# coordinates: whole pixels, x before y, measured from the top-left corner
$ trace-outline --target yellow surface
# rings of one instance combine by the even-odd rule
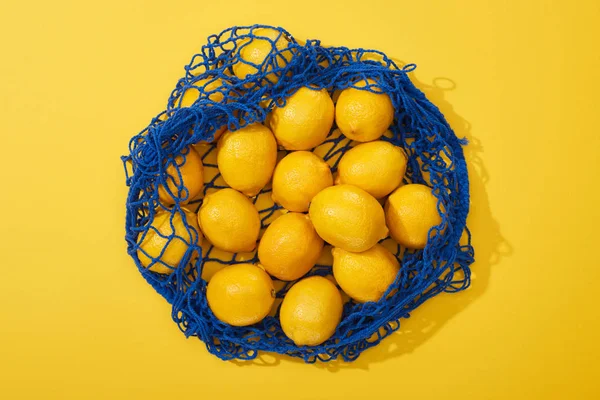
[[[313,0],[295,4],[286,12],[282,2],[212,1],[48,1],[20,2],[11,0],[0,2],[1,59],[0,86],[2,208],[0,302],[0,398],[5,399],[293,399],[443,398],[448,399],[587,399],[600,398],[598,285],[599,169],[598,97],[600,90],[598,45],[600,9],[598,0],[564,1],[370,1],[344,2],[343,6]],[[170,308],[143,280],[126,254],[123,237],[126,188],[119,156],[127,151],[127,141],[166,105],[166,99],[190,58],[208,36],[228,26],[255,22],[280,24],[299,38],[319,38],[326,44],[376,47],[401,60],[420,65],[412,76],[445,113],[458,134],[472,140],[467,152],[472,188],[472,211],[469,217],[477,253],[473,288],[461,294],[438,296],[413,313],[400,331],[352,364],[305,365],[287,358],[265,356],[255,364],[223,362],[210,355],[197,339],[186,340],[171,320]]]

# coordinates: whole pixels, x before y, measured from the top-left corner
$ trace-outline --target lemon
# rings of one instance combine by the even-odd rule
[[[314,197],[310,205],[309,214],[317,232],[325,241],[336,247],[355,252],[361,252],[369,249],[379,241],[387,236],[388,230],[385,224],[385,217],[381,204],[372,196],[362,189],[351,185],[343,184],[326,188]]]
[[[287,150],[309,150],[323,143],[330,131],[334,120],[334,104],[326,89],[317,90],[306,87],[302,87],[286,100],[286,104],[282,107],[277,107],[273,109],[269,122],[271,128],[278,142]]]
[[[335,118],[337,125],[344,135],[353,140],[361,142],[366,142],[379,139],[393,122],[394,114],[394,109],[390,98],[387,94],[381,93],[375,93],[365,90],[358,89],[350,87],[343,90],[340,94],[336,104],[336,109]],[[354,86],[359,87],[366,87],[365,81],[361,81]],[[370,79],[367,81],[369,85],[375,85],[374,81]]]
[[[261,264],[269,274],[281,280],[289,281],[298,279],[304,275],[313,267],[320,256],[324,243],[322,239],[318,236],[307,214],[293,213],[287,213],[275,220],[266,230],[258,246],[258,256]]]
[[[405,247],[413,249],[423,249],[426,245],[428,238],[428,233],[431,228],[441,223],[441,218],[438,212],[437,205],[437,199],[432,193],[431,188],[420,184],[409,184],[399,188],[390,195],[385,205],[386,219],[390,232],[390,236],[400,244]]]
[[[339,129],[335,129],[326,139],[325,142],[318,146],[313,151],[313,153],[321,158],[332,168],[336,167],[338,164],[345,151],[355,146],[356,142],[352,141],[344,136]]]
[[[274,51],[280,51],[287,48],[289,43],[285,36],[280,31],[270,28],[259,28],[253,30],[253,35],[266,38],[246,38],[240,44],[238,54],[240,58],[233,66],[233,73],[240,79],[244,79],[249,75],[255,74],[259,71],[257,67],[260,67],[269,55]],[[278,54],[275,61],[277,67],[284,67],[291,59],[291,51]],[[273,83],[277,82],[279,78],[275,73],[267,74],[267,79]],[[272,71],[273,67],[270,62],[261,70],[266,71]]]
[[[203,238],[195,215],[188,210],[182,208],[184,215],[177,211],[158,211],[155,215],[150,227],[144,237],[143,233],[139,238],[137,254],[142,265],[151,271],[163,274],[171,274],[178,265],[190,246],[198,243]]]
[[[343,183],[355,185],[363,189],[376,198],[382,198],[389,194],[401,184],[406,170],[407,159],[402,149],[386,141],[375,141],[360,144],[346,152],[341,159],[338,168],[338,179],[335,183]]]
[[[307,212],[309,204],[315,195],[325,188],[333,185],[333,179],[331,171],[328,165],[321,159],[313,153],[305,151],[292,152],[283,158],[276,167],[273,176],[273,184],[272,199],[277,203],[288,210],[298,212]]]
[[[257,323],[267,316],[274,302],[275,292],[272,280],[264,270],[252,264],[234,264],[226,267],[215,273],[208,285],[206,294],[209,307],[218,319],[230,325],[237,326],[247,326]]]
[[[298,346],[313,346],[321,344],[333,335],[341,319],[343,308],[342,298],[336,286],[326,278],[318,276],[313,276],[302,280],[292,286],[284,298],[280,312],[280,323],[285,334]]]
[[[227,263],[234,262],[252,261],[256,255],[256,251],[234,253],[222,250],[214,246],[206,239],[202,243],[202,245],[204,260],[202,267],[202,271],[201,278],[208,282],[211,280],[215,273],[227,266]]]
[[[223,81],[217,77],[209,77],[200,79],[192,83],[192,85],[184,89],[185,90],[179,104],[180,107],[191,107],[199,98],[201,93],[208,94],[207,98],[212,101],[218,103],[223,101],[224,97],[223,92],[219,90],[223,85]]]
[[[182,96],[175,100],[175,104],[182,108],[187,107],[191,107],[199,98],[202,92],[209,95],[206,98],[216,103],[221,103],[224,99],[224,95],[222,87],[223,85],[223,79],[216,77],[206,77],[193,82],[192,86],[185,88]],[[220,136],[224,133],[228,126],[224,125],[216,129],[213,140],[214,141],[218,140]]]
[[[261,225],[258,212],[253,203],[244,195],[230,188],[226,188],[206,196],[198,213],[198,220],[204,234],[210,242],[220,249],[231,252],[251,252],[255,247]]]
[[[160,201],[167,205],[175,204],[176,201],[170,193],[174,194],[177,200],[184,199],[181,203],[187,203],[195,197],[202,191],[203,185],[203,166],[201,158],[195,149],[190,146],[184,150],[183,154],[176,157],[174,161],[166,169],[166,179],[168,190],[161,184],[158,188],[158,193]]]
[[[272,133],[268,128],[258,123],[254,123],[234,132],[229,131],[225,132],[218,142],[217,157],[218,168],[225,182],[231,187],[251,197],[257,195],[270,180],[275,166],[277,155],[277,145]]]
[[[339,248],[334,248],[332,251],[334,261],[333,264],[333,273],[336,280],[344,292],[357,302],[378,301],[394,281],[400,268],[399,263],[395,256],[379,243],[366,251],[358,253],[349,252]]]

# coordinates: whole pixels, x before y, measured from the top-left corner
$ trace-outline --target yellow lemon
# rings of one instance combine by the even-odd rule
[[[314,149],[313,153],[320,157],[332,168],[338,165],[338,163],[345,151],[353,147],[357,142],[352,141],[343,135],[339,129],[335,129],[326,139],[326,141]]]
[[[342,298],[336,286],[326,278],[318,276],[313,276],[302,280],[292,286],[284,298],[280,312],[280,323],[285,334],[298,346],[313,346],[321,344],[333,335],[341,319],[343,308]]]
[[[399,263],[395,256],[379,243],[366,251],[359,253],[348,252],[340,248],[334,248],[332,251],[334,261],[333,264],[333,273],[336,280],[344,292],[356,301],[361,303],[380,300],[383,295],[396,278],[400,268]]]
[[[139,248],[137,252],[138,257],[142,265],[152,271],[162,274],[171,274],[178,265],[190,246],[198,243],[203,238],[195,215],[188,210],[184,209],[184,215],[176,211],[160,211],[156,213],[150,227],[145,235],[142,234],[139,239]]]
[[[202,191],[203,185],[203,164],[200,156],[194,148],[190,146],[185,150],[183,155],[177,156],[173,162],[166,169],[166,179],[168,190],[161,184],[158,189],[159,198],[164,204],[169,205],[175,204],[175,200],[169,192],[173,193],[177,199],[187,199],[181,203],[187,203],[198,195]]]
[[[335,183],[343,183],[355,185],[363,189],[378,199],[386,196],[399,186],[402,182],[406,169],[407,159],[402,149],[386,141],[375,141],[360,144],[346,152],[341,159],[338,168],[338,179]]]
[[[350,87],[343,90],[339,96],[336,105],[335,117],[337,125],[344,135],[353,140],[361,142],[366,142],[379,139],[393,122],[394,114],[394,109],[390,98],[387,94],[381,93],[375,93],[365,90],[358,89]],[[363,81],[356,84],[357,87],[365,87],[366,83]],[[366,81],[371,85],[376,83],[370,79]]]
[[[331,171],[328,165],[321,159],[313,153],[305,151],[292,152],[283,158],[276,167],[273,175],[272,194],[273,200],[288,210],[298,212],[307,212],[309,204],[315,195],[325,188],[333,185],[333,179]]]
[[[259,193],[270,180],[274,169],[277,157],[277,144],[271,131],[266,127],[258,123],[254,123],[234,132],[228,131],[223,134],[218,143],[217,158],[218,168],[226,183],[231,187],[251,197]]]
[[[279,143],[288,150],[309,150],[323,143],[329,133],[334,120],[334,104],[326,89],[316,90],[302,87],[287,99],[285,106],[274,108],[269,121],[270,127]]]
[[[175,104],[181,107],[190,107],[197,101],[200,96],[201,92],[208,94],[207,98],[212,101],[218,103],[223,101],[224,95],[222,90],[223,82],[221,78],[215,77],[208,77],[193,82],[193,86],[186,88],[180,100],[176,99]],[[213,142],[214,141],[218,140],[228,127],[224,125],[215,130]]]
[[[385,218],[382,206],[375,198],[362,189],[351,185],[343,184],[326,188],[314,197],[309,209],[309,214],[317,232],[325,241],[336,247],[355,252],[361,252],[369,249],[379,241],[387,236],[388,230],[385,224]]]
[[[413,249],[423,249],[426,245],[428,238],[428,233],[431,228],[441,223],[441,218],[438,212],[437,205],[437,199],[433,194],[431,188],[420,184],[409,184],[399,188],[390,195],[385,205],[386,219],[390,232],[391,237],[400,244],[405,247]]]
[[[258,256],[261,264],[269,274],[281,280],[289,281],[298,279],[307,273],[313,267],[320,256],[324,243],[322,239],[318,236],[307,214],[293,213],[287,213],[274,221],[266,230],[258,246]]]
[[[181,107],[190,107],[197,101],[201,93],[208,94],[207,98],[214,102],[222,102],[224,98],[223,92],[219,90],[223,85],[223,81],[217,77],[208,77],[195,81],[192,85],[185,89],[179,105]]]
[[[240,262],[249,261],[253,260],[256,255],[256,251],[234,253],[222,250],[212,245],[206,238],[202,243],[204,261],[202,267],[202,271],[201,278],[208,282],[211,280],[215,273],[222,269],[231,261]]]
[[[261,225],[258,212],[253,203],[244,195],[230,188],[226,188],[206,196],[198,213],[198,220],[204,234],[210,242],[220,249],[231,252],[250,252],[255,248]]]
[[[215,273],[208,284],[206,293],[208,304],[211,310],[218,319],[232,326],[248,326],[258,322],[268,315],[275,299],[275,292],[272,280],[264,270],[252,264],[234,264],[226,267]]]
[[[253,34],[258,37],[244,39],[239,46],[239,56],[241,60],[236,62],[233,66],[234,73],[239,79],[244,79],[249,75],[255,74],[259,71],[256,66],[260,67],[268,56],[274,51],[280,51],[287,48],[289,43],[285,36],[280,31],[270,28],[253,29]],[[275,62],[278,67],[284,67],[291,59],[291,52],[287,51],[278,55]],[[275,84],[279,78],[275,73],[267,74],[267,79]],[[268,71],[274,70],[270,62],[263,70]]]

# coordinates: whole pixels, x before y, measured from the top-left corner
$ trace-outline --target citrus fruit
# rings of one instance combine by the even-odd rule
[[[335,118],[337,125],[344,135],[353,140],[361,142],[366,142],[378,139],[388,128],[393,121],[394,115],[394,110],[390,97],[384,93],[374,93],[367,90],[363,90],[350,87],[343,90],[340,94],[336,104]],[[361,81],[354,86],[359,87],[367,87],[367,82]],[[367,81],[370,86],[376,84],[373,80],[369,79]]]
[[[203,238],[195,215],[187,209],[182,208],[183,213],[176,211],[158,211],[155,215],[150,227],[147,232],[139,236],[139,247],[137,251],[138,258],[143,266],[151,271],[163,274],[171,274],[178,267],[181,260],[191,245],[195,245]]]
[[[270,28],[259,28],[253,30],[254,38],[246,38],[239,44],[238,51],[240,60],[233,65],[234,74],[240,79],[244,79],[249,75],[255,74],[260,71],[256,68],[261,66],[266,59],[270,55],[275,51],[280,51],[288,47],[289,42],[284,35],[280,31]],[[277,55],[275,62],[278,67],[284,67],[290,60],[292,55],[291,52],[284,52]],[[267,79],[273,83],[277,82],[279,78],[275,73],[267,74]],[[269,71],[274,70],[270,62],[262,70]]]
[[[224,99],[224,94],[221,90],[223,83],[222,79],[217,77],[206,77],[198,80],[192,83],[192,86],[185,88],[182,96],[175,100],[175,104],[182,108],[186,107],[190,107],[199,99],[201,92],[206,93],[210,93],[206,98],[216,103],[221,103]],[[224,125],[215,130],[213,141],[217,140],[228,127]]]
[[[387,236],[388,230],[385,224],[385,217],[382,207],[375,198],[362,189],[351,185],[343,184],[326,188],[314,197],[310,205],[309,214],[317,232],[325,241],[336,247],[355,252],[361,252],[369,249],[379,241]]]
[[[394,281],[400,268],[399,263],[395,256],[380,244],[377,244],[368,250],[358,253],[349,252],[339,248],[334,248],[332,251],[334,261],[333,264],[333,273],[336,280],[344,292],[357,302],[378,301]]]
[[[322,190],[327,187],[332,186],[333,180],[330,168],[323,160],[311,152],[303,151],[297,151],[290,153],[281,160],[276,167],[273,176],[273,185],[272,197],[274,201],[288,210],[298,212],[306,212],[313,197]]]
[[[249,261],[253,260],[256,254],[256,251],[234,253],[222,250],[213,245],[205,238],[202,243],[204,261],[202,267],[202,271],[201,278],[208,282],[211,280],[214,274],[226,266],[233,261],[238,262]]]
[[[166,168],[166,176],[165,180],[167,183],[168,191],[162,183],[158,188],[158,193],[160,201],[166,205],[170,205],[175,204],[176,199],[181,199],[181,203],[187,203],[195,197],[202,191],[203,185],[203,166],[201,158],[195,149],[190,146],[185,149],[182,155],[178,155]],[[171,195],[175,195],[175,198]]]
[[[224,98],[223,92],[218,90],[223,86],[222,78],[214,77],[206,77],[193,82],[192,85],[184,89],[184,92],[179,103],[179,107],[191,107],[199,98],[201,93],[211,93],[206,98],[214,102],[222,102]]]
[[[226,188],[205,196],[198,213],[198,220],[204,234],[210,242],[220,249],[231,252],[249,252],[255,248],[261,225],[258,212],[253,203],[244,195],[230,188]]]
[[[309,218],[306,214],[295,213],[291,212],[283,215],[271,223],[265,232],[258,246],[258,257],[261,264],[269,274],[281,280],[289,281],[298,279],[307,273],[315,264],[320,255],[324,244],[322,239],[317,234]]]
[[[217,157],[218,168],[226,183],[231,187],[249,196],[255,196],[270,181],[277,158],[277,145],[272,133],[268,128],[258,123],[254,123],[238,130],[225,132],[218,142]]]
[[[298,346],[313,346],[321,344],[332,336],[341,319],[343,308],[342,298],[336,286],[326,278],[318,276],[313,276],[302,280],[293,285],[284,298],[280,312],[280,323],[285,334]]]
[[[390,232],[390,236],[400,244],[405,247],[413,249],[423,249],[426,245],[428,238],[428,233],[431,228],[441,223],[441,218],[438,212],[437,204],[438,200],[433,194],[431,188],[420,184],[409,184],[400,187],[390,195],[385,205],[386,219]]]
[[[279,143],[287,150],[310,150],[323,142],[329,133],[334,120],[334,104],[326,89],[317,90],[306,87],[302,87],[287,99],[284,107],[274,107],[269,120],[270,127]]]
[[[338,166],[338,179],[335,183],[343,183],[355,185],[363,189],[378,199],[386,196],[399,186],[402,182],[406,169],[407,159],[402,149],[386,141],[378,141],[360,144],[346,152],[342,157]]]
[[[215,273],[208,285],[206,294],[209,307],[215,316],[220,320],[230,325],[237,326],[247,326],[258,322],[268,315],[275,298],[275,292],[272,280],[264,270],[252,264],[236,264],[227,266]]]

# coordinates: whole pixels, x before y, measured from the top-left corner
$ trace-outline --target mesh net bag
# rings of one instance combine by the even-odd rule
[[[130,155],[122,157],[129,189],[126,205],[126,238],[128,250],[143,276],[172,306],[172,317],[187,337],[195,336],[204,342],[209,352],[224,360],[255,358],[261,350],[302,358],[307,363],[340,359],[351,361],[398,329],[401,320],[422,303],[442,292],[456,292],[466,289],[470,283],[470,266],[474,256],[466,223],[469,206],[469,183],[462,147],[466,143],[457,138],[439,110],[412,84],[407,74],[416,68],[413,64],[400,67],[380,51],[323,46],[317,39],[300,44],[284,29],[256,25],[247,27],[233,27],[211,37],[185,68],[185,76],[179,80],[168,101],[166,110],[157,115],[144,130],[130,140]],[[205,295],[208,277],[223,265],[258,261],[256,252],[233,254],[222,251],[199,239],[198,230],[183,217],[187,211],[197,211],[204,195],[227,186],[216,169],[216,144],[210,144],[216,133],[226,127],[233,131],[253,122],[264,122],[270,110],[285,103],[285,99],[303,86],[327,89],[331,95],[368,78],[377,83],[358,89],[388,94],[394,106],[395,117],[389,133],[381,138],[404,149],[408,157],[405,183],[421,183],[432,187],[443,222],[431,230],[426,249],[408,251],[387,238],[382,242],[401,262],[401,272],[380,301],[360,304],[351,300],[345,303],[341,322],[333,336],[319,346],[297,346],[281,331],[277,305],[272,314],[253,326],[233,327],[218,320],[209,309]],[[203,192],[193,200],[167,169],[179,171],[192,145],[199,151],[204,165],[205,182]],[[185,243],[185,254],[177,265],[169,264],[162,255],[151,256],[142,252],[139,243],[153,230],[167,243]],[[328,138],[315,151],[327,161],[334,173],[341,155],[355,144],[335,130],[335,124]],[[280,207],[270,199],[270,185],[252,199],[258,208],[263,229],[281,213]],[[251,40],[262,40],[273,49],[261,65],[249,64],[240,58],[239,51]],[[168,211],[171,234],[159,233],[151,224],[157,212]],[[324,255],[308,275],[331,275],[331,259]],[[234,68],[244,63],[255,72],[242,80],[234,76]],[[159,199],[160,186],[168,188],[176,204],[167,206]],[[275,281],[279,303],[293,283]],[[141,254],[170,274],[158,273],[140,263]],[[275,29],[280,35],[276,38],[262,36],[263,28]],[[183,221],[185,234],[174,234],[176,221]],[[186,104],[183,99],[188,91],[195,91],[192,104]],[[281,47],[281,38],[285,38],[286,48]],[[467,240],[460,245],[461,234]]]

